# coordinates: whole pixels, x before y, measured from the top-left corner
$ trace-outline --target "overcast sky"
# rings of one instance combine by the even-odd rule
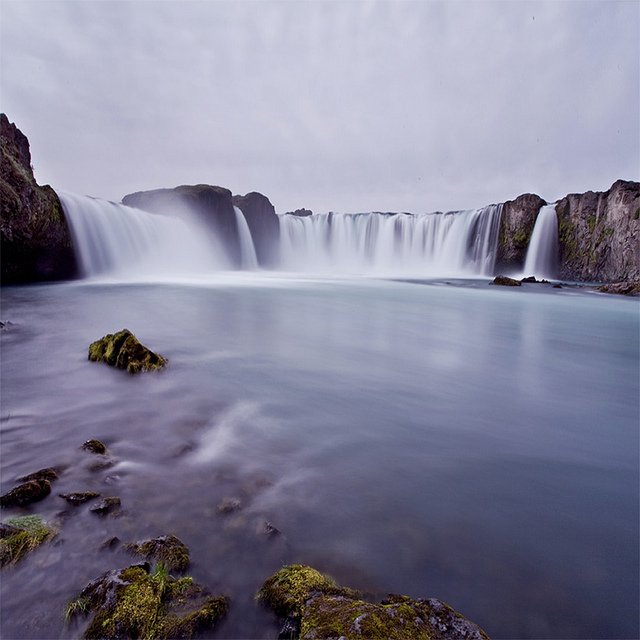
[[[571,192],[607,189],[616,178],[637,179],[640,174],[640,1],[578,2],[279,1],[155,1],[1,1],[0,106],[30,140],[37,180],[59,189],[119,200],[130,191],[197,183],[224,185],[236,193],[260,190],[282,212],[303,206],[318,211],[400,210],[418,212],[472,208],[534,191],[549,201]]]

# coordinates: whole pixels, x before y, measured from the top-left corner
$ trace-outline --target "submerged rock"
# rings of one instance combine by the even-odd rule
[[[19,485],[0,497],[0,506],[4,507],[21,506],[42,500],[51,493],[51,485],[49,481],[45,479],[34,479]]]
[[[56,535],[57,530],[44,522],[39,515],[30,515],[11,519],[0,525],[0,566],[16,563],[28,553]]]
[[[121,501],[119,497],[114,496],[110,496],[104,498],[100,503],[90,508],[90,511],[99,515],[106,515],[120,509]]]
[[[148,564],[143,564],[107,572],[87,585],[76,599],[68,604],[66,612],[67,620],[81,614],[94,613],[82,637],[88,639],[121,638],[152,638],[156,639],[191,638],[196,634],[212,629],[227,613],[229,604],[227,597],[211,595],[189,577],[173,579],[161,565],[150,575]]]
[[[96,439],[90,439],[81,445],[81,449],[97,454],[106,454],[107,450],[106,446],[100,441]]]
[[[75,506],[83,504],[101,495],[98,492],[88,491],[86,492],[75,492],[64,494],[59,494],[60,497],[64,499],[69,503]]]
[[[520,281],[506,276],[499,275],[494,278],[491,284],[503,286],[521,286],[522,284]]]
[[[125,369],[131,374],[159,369],[165,366],[167,362],[164,357],[153,352],[139,342],[133,333],[126,328],[114,334],[109,334],[89,345],[88,357],[89,361],[101,361],[121,369]]]
[[[341,638],[348,640],[371,638],[426,640],[488,640],[486,633],[474,623],[468,620],[446,604],[436,599],[414,599],[404,596],[390,596],[379,604],[363,600],[357,592],[340,587],[330,578],[309,567],[301,565],[292,565],[282,569],[267,580],[257,594],[257,598],[266,604],[285,621],[280,637],[321,640],[332,638]]]
[[[225,498],[218,504],[216,509],[218,514],[227,514],[232,513],[238,511],[242,509],[242,503],[240,499],[236,498]]]
[[[154,560],[164,565],[170,571],[177,571],[181,572],[186,570],[190,563],[190,556],[188,547],[178,538],[173,535],[168,535],[147,540],[137,543],[129,543],[123,546],[125,549],[133,553],[141,556],[148,560]]]

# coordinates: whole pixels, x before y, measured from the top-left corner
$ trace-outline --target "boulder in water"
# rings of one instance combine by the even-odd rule
[[[100,441],[96,439],[90,439],[85,442],[81,447],[81,449],[97,454],[106,454],[107,450],[106,446]]]
[[[280,637],[295,637],[317,640],[342,637],[346,639],[367,638],[379,638],[427,640],[488,640],[488,636],[480,627],[437,599],[413,599],[406,596],[389,596],[379,604],[363,600],[357,591],[340,587],[330,578],[310,567],[299,565],[291,565],[282,569],[268,579],[256,596],[283,619],[284,625]]]
[[[188,568],[190,561],[190,556],[188,547],[178,538],[174,535],[166,535],[136,543],[129,543],[124,545],[125,549],[148,560],[153,560],[164,565],[170,571],[176,571],[180,572],[184,571]]]
[[[489,284],[504,286],[520,286],[522,285],[521,281],[505,276],[499,275],[494,278],[494,280]]]
[[[161,564],[151,574],[147,563],[109,571],[87,585],[78,596],[67,605],[66,612],[67,620],[79,615],[94,614],[82,637],[88,639],[117,638],[153,638],[157,639],[182,638],[187,639],[211,630],[227,614],[229,603],[227,597],[211,595],[190,577],[174,579]]]
[[[8,492],[0,497],[0,506],[5,507],[22,506],[36,502],[41,500],[48,496],[51,492],[51,485],[48,479],[34,479],[23,483]]]
[[[139,342],[133,333],[126,328],[114,334],[109,334],[89,345],[88,360],[93,361],[101,361],[121,369],[125,369],[131,374],[159,369],[165,366],[167,361],[164,357],[153,352]]]

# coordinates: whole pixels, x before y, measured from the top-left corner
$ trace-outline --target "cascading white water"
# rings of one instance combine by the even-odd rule
[[[554,203],[542,207],[538,214],[529,244],[526,257],[524,271],[526,276],[534,276],[548,278],[555,278],[557,274],[559,249],[558,236],[558,221]]]
[[[181,275],[209,273],[216,270],[230,268],[230,263],[223,248],[213,238],[181,220],[90,197],[67,193],[59,193],[60,198],[70,229],[81,270],[85,277],[107,275],[128,278],[150,278]]]
[[[258,268],[258,263],[255,248],[249,227],[244,215],[240,208],[234,206],[239,237],[241,260],[241,269],[254,270]]]
[[[286,269],[322,272],[424,275],[493,275],[502,204],[472,210],[440,214],[318,214],[304,217],[285,215],[280,217],[282,266]]]

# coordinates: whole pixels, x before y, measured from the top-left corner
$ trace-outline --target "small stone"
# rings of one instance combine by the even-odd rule
[[[90,439],[84,443],[81,447],[82,449],[90,452],[96,454],[106,454],[107,450],[106,446],[100,441],[96,439]]]
[[[119,497],[111,496],[105,498],[98,504],[90,508],[90,511],[99,515],[106,515],[118,509],[121,505],[121,501]]]
[[[100,496],[99,492],[86,491],[88,492],[76,492],[64,494],[59,494],[59,496],[66,500],[69,503],[73,505],[81,505],[90,500]]]
[[[236,498],[226,498],[218,504],[217,509],[218,514],[228,514],[233,512],[238,511],[242,508],[242,504],[240,500]]]
[[[281,534],[281,531],[269,522],[265,521],[262,529],[263,533],[269,537],[275,537]]]
[[[117,536],[113,536],[113,537],[108,538],[101,544],[100,548],[103,549],[113,549],[119,545],[121,541],[120,540]]]

